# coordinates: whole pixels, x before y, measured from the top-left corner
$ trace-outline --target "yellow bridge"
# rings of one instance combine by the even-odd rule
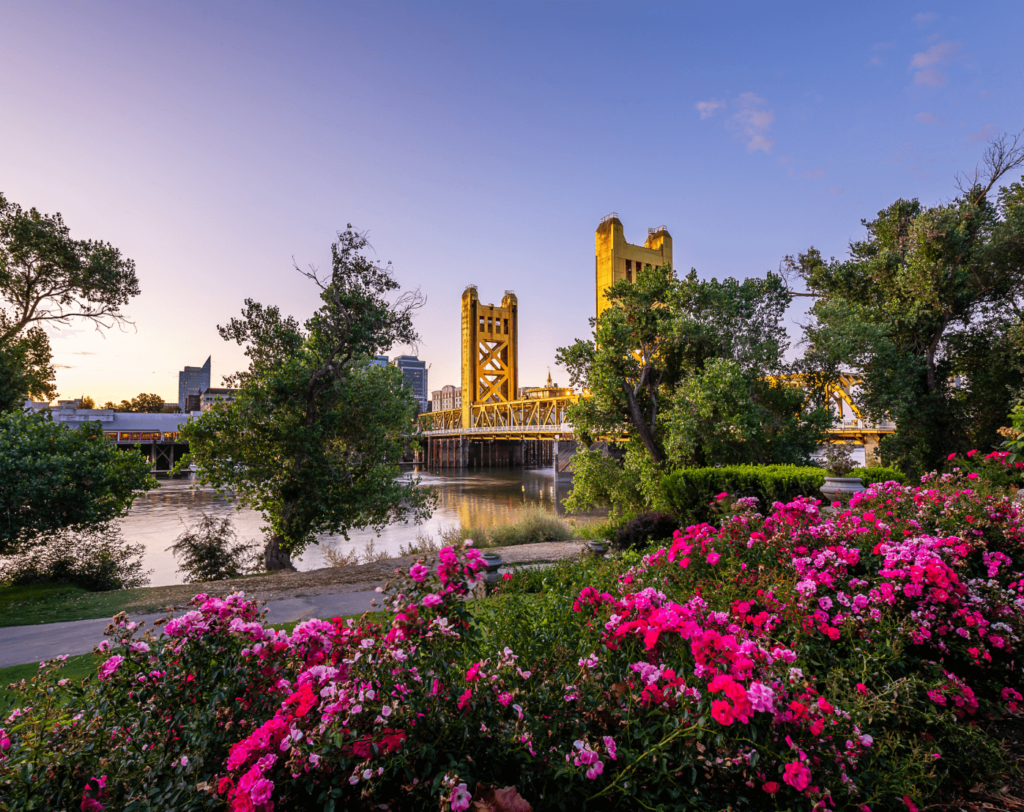
[[[566,410],[582,396],[552,383],[549,374],[546,386],[520,390],[518,372],[518,301],[513,291],[506,291],[500,306],[480,304],[476,287],[471,285],[462,294],[462,355],[460,405],[423,414],[418,418],[425,442],[425,461],[433,467],[509,467],[528,464],[554,464],[556,472],[567,470],[575,446],[572,426],[567,421]],[[615,281],[632,278],[645,264],[656,267],[672,264],[672,241],[665,226],[650,230],[644,246],[630,245],[624,241],[622,224],[616,215],[610,215],[601,222],[596,235],[596,306],[599,313],[608,306],[604,291]],[[826,393],[837,413],[836,423],[829,433],[834,441],[850,441],[864,445],[866,458],[873,459],[880,436],[896,430],[893,422],[867,422],[853,399],[853,390],[862,382],[854,375],[844,375]],[[807,387],[811,382],[801,374],[774,379],[788,386]]]

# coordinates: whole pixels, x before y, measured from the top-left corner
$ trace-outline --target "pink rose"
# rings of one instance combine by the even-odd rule
[[[713,551],[707,555],[707,563],[713,565],[717,564],[720,559],[720,555]]]
[[[462,812],[468,809],[473,796],[468,791],[467,784],[463,783],[454,788],[451,798],[451,807],[454,812]]]
[[[98,678],[101,682],[107,679],[117,672],[124,658],[120,655],[114,655],[101,665],[98,671]]]
[[[799,791],[805,789],[809,784],[811,776],[810,770],[801,762],[793,762],[786,765],[784,771],[783,781],[792,786]]]
[[[422,582],[426,578],[430,571],[427,567],[419,563],[415,563],[409,570],[410,577],[417,582]]]

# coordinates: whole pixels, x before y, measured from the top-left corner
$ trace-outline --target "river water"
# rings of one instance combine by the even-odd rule
[[[375,551],[398,555],[403,544],[412,544],[420,531],[436,537],[442,529],[454,526],[484,528],[508,522],[525,506],[535,505],[564,516],[561,503],[571,490],[571,480],[554,478],[552,468],[468,472],[464,473],[415,471],[422,485],[435,488],[440,499],[431,519],[419,526],[399,523],[387,526],[378,536],[371,530],[351,532],[349,540],[331,535],[319,536],[319,544],[308,549],[294,561],[298,570],[310,570],[327,566],[323,550],[333,548],[342,553],[354,551],[365,557],[368,545]],[[121,523],[126,539],[145,544],[144,568],[152,571],[150,585],[158,586],[182,583],[173,555],[167,549],[187,525],[194,522],[204,513],[219,517],[230,516],[239,539],[261,539],[263,522],[261,514],[219,496],[211,489],[198,486],[193,480],[160,479],[161,487],[138,497]]]

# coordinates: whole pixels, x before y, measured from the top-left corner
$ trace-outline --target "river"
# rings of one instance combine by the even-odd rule
[[[431,519],[419,526],[399,523],[387,526],[378,536],[371,530],[351,532],[348,541],[339,536],[325,535],[294,561],[298,570],[310,570],[327,566],[323,550],[333,548],[342,553],[355,551],[364,557],[370,544],[374,551],[398,555],[402,546],[414,542],[419,531],[437,537],[441,529],[460,525],[473,528],[484,528],[507,522],[524,506],[537,505],[554,513],[565,514],[561,503],[571,490],[571,480],[554,478],[552,468],[468,472],[464,473],[416,471],[422,485],[435,488],[440,499]],[[219,517],[230,516],[239,539],[261,539],[263,520],[258,513],[219,496],[211,489],[198,486],[194,481],[162,478],[161,487],[137,497],[128,515],[121,522],[126,539],[145,544],[144,569],[151,570],[150,585],[158,586],[182,583],[173,555],[167,549],[184,528],[205,513]]]

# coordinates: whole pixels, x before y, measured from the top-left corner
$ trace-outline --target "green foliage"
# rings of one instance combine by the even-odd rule
[[[891,481],[895,481],[903,484],[907,484],[907,477],[902,472],[897,469],[892,467],[876,466],[858,467],[851,470],[848,476],[853,477],[860,478],[865,486]]]
[[[1005,139],[996,140],[986,155],[985,182],[967,189],[947,204],[927,208],[916,200],[898,200],[864,223],[866,239],[851,242],[849,259],[825,261],[814,248],[793,261],[817,299],[811,310],[816,322],[807,329],[809,356],[822,369],[861,369],[860,408],[873,420],[894,419],[898,430],[879,444],[882,460],[914,475],[939,468],[950,449],[993,447],[1014,392],[1024,386],[1024,359],[1020,337],[1020,314],[1024,299],[1024,208],[1019,201],[1019,185],[1001,191],[995,203],[985,195],[1004,173],[1024,160],[1024,150]]]
[[[141,393],[131,400],[122,400],[119,404],[109,401],[104,404],[103,409],[113,409],[118,412],[139,413],[162,413],[164,409],[164,402],[162,397],[156,394]],[[91,408],[84,405],[80,408]]]
[[[649,454],[638,440],[632,439],[623,444],[621,462],[604,443],[588,448],[580,447],[572,458],[573,490],[563,502],[569,512],[583,512],[596,508],[608,507],[611,521],[616,524],[641,512],[651,503],[660,475],[660,467],[651,461]]]
[[[787,502],[798,496],[820,496],[819,489],[824,483],[825,472],[822,468],[781,465],[774,466],[728,466],[719,468],[682,469],[673,471],[664,477],[661,484],[666,508],[676,517],[680,525],[688,525],[711,520],[719,495],[724,493],[733,498],[757,497],[760,509],[767,510],[776,501]]]
[[[122,451],[105,440],[99,423],[90,422],[75,430],[53,422],[45,413],[33,415],[12,412],[0,415],[0,524],[0,554],[11,554],[43,543],[48,534],[71,527],[96,527],[127,513],[137,493],[157,487],[157,483],[149,474],[150,462],[135,451]]]
[[[782,321],[791,296],[782,279],[771,273],[764,279],[699,280],[694,271],[680,281],[667,269],[640,271],[635,282],[619,281],[608,289],[609,308],[593,321],[594,337],[559,349],[558,360],[568,369],[573,387],[588,390],[591,396],[570,407],[568,417],[586,448],[574,459],[574,492],[566,504],[573,511],[608,505],[616,522],[658,506],[660,479],[669,467],[699,466],[720,463],[805,464],[823,438],[831,417],[816,378],[808,377],[810,392],[779,383],[779,377],[796,369],[783,358],[789,342]],[[588,448],[594,440],[627,437],[621,461]]]
[[[25,552],[4,559],[0,564],[0,582],[16,586],[40,583],[49,584],[70,584],[92,591],[105,591],[138,588],[148,584],[150,573],[143,570],[142,557],[145,551],[145,544],[132,543],[125,539],[119,527],[112,524],[105,524],[98,527],[66,528],[46,537]]]
[[[238,541],[230,519],[226,517],[220,519],[204,513],[196,523],[187,527],[168,549],[173,552],[179,564],[178,572],[184,573],[183,583],[197,583],[235,578],[260,569],[260,543],[252,541]]]
[[[56,396],[49,341],[41,325],[67,325],[74,319],[83,319],[103,328],[126,321],[119,309],[140,292],[133,260],[122,258],[119,249],[102,241],[72,239],[60,214],[46,215],[33,208],[26,211],[0,194],[0,412],[13,408],[27,397],[51,399]]]
[[[228,492],[263,514],[272,534],[265,553],[268,569],[291,567],[290,555],[299,553],[321,533],[347,535],[350,528],[382,528],[391,521],[429,516],[433,496],[412,481],[399,481],[399,463],[407,435],[414,430],[415,403],[399,369],[369,365],[369,359],[396,344],[411,344],[417,340],[411,317],[423,301],[418,292],[402,294],[393,304],[386,298],[399,287],[389,269],[372,262],[362,254],[368,241],[349,227],[332,247],[332,273],[322,279],[312,272],[304,274],[319,287],[322,305],[304,325],[248,298],[241,317],[218,329],[223,337],[244,346],[250,368],[225,380],[239,389],[234,402],[206,412],[183,428],[182,437],[190,443],[190,451],[177,468],[195,463],[198,480]]]
[[[1004,438],[999,448],[1008,453],[1007,462],[1011,464],[1024,460],[1024,402],[1018,401],[1014,405],[1010,415],[1010,426],[1004,426],[1000,428],[998,433]]]
[[[615,535],[612,545],[618,550],[635,549],[641,549],[647,546],[652,542],[661,542],[671,539],[674,532],[678,528],[679,524],[675,519],[667,514],[655,512],[648,512],[637,516],[624,524]]]
[[[50,400],[58,396],[54,381],[54,371],[48,338],[40,327],[32,327],[21,334],[0,343],[0,413],[21,409],[25,399]]]
[[[700,467],[716,464],[806,464],[825,436],[832,419],[828,410],[823,408],[803,410],[806,394],[803,389],[790,386],[776,378],[748,374],[737,360],[720,357],[708,360],[702,368],[681,381],[675,390],[671,408],[665,412],[665,442],[668,458],[673,465]]]

